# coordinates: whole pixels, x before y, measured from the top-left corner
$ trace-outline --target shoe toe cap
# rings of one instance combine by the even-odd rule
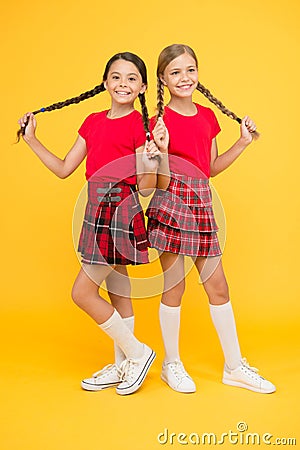
[[[263,379],[261,383],[261,387],[262,391],[270,393],[276,391],[276,388],[274,384],[267,380]]]

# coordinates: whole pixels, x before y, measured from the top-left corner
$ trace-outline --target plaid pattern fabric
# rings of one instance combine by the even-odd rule
[[[148,263],[148,243],[142,208],[139,202],[138,196],[135,185],[130,185],[124,182],[112,183],[104,183],[100,181],[89,181],[88,186],[88,201],[86,206],[85,215],[81,232],[78,249],[82,256],[82,262],[90,264],[106,264],[113,265],[117,264],[124,265],[130,264],[134,265]],[[109,192],[112,187],[112,192],[119,188],[120,192],[114,193]],[[119,201],[114,201],[117,197]]]
[[[153,197],[146,213],[148,217],[148,238],[151,247],[159,249],[157,250],[193,256],[216,256],[222,254],[219,244],[217,234],[218,228],[214,216],[212,205],[212,197],[208,179],[195,179],[182,175],[172,173],[170,183],[167,191],[158,190]]]

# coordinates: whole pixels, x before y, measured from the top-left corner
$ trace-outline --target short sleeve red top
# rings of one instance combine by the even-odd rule
[[[204,107],[196,103],[197,113],[192,116],[185,116],[173,110],[167,106],[165,108],[165,113],[163,118],[170,135],[169,152],[170,170],[175,173],[185,174],[191,176],[199,177],[199,173],[202,173],[202,178],[210,178],[210,172],[211,150],[212,141],[220,131],[221,129],[214,113],[210,108]],[[155,118],[151,118],[151,129],[153,129],[155,122]],[[179,157],[177,158],[172,158],[172,155]]]
[[[107,110],[101,112],[93,113],[87,117],[81,126],[78,131],[79,135],[85,139],[87,148],[86,169],[86,177],[88,181],[94,173],[98,172],[108,177],[111,175],[112,178],[125,181],[130,184],[136,184],[136,175],[135,150],[145,143],[146,138],[141,114],[135,110],[129,114],[119,118],[111,119],[107,117]]]

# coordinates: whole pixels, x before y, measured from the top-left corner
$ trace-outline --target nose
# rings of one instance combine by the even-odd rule
[[[181,78],[182,81],[184,81],[188,80],[188,72],[186,71],[182,71]]]
[[[120,79],[120,87],[126,87],[127,86],[126,79]]]

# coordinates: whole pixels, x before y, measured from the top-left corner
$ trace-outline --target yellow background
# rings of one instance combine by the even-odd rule
[[[298,172],[299,168],[299,1],[241,0],[188,1],[120,2],[53,0],[49,2],[32,0],[6,2],[1,9],[1,242],[1,416],[0,445],[2,449],[59,450],[121,449],[146,450],[183,447],[179,443],[160,445],[156,436],[166,428],[171,432],[221,433],[236,429],[238,421],[246,421],[249,432],[270,433],[277,437],[300,437],[295,427],[299,424],[299,212]],[[126,398],[117,396],[113,390],[95,393],[81,391],[79,381],[113,360],[112,345],[91,320],[72,304],[70,293],[79,265],[72,241],[72,214],[77,197],[84,183],[84,165],[67,180],[60,180],[47,171],[24,143],[13,146],[18,117],[25,112],[63,100],[90,89],[100,82],[106,61],[118,51],[134,51],[147,62],[149,75],[148,106],[152,115],[155,107],[155,72],[157,55],[164,46],[177,42],[192,45],[199,59],[200,80],[227,106],[239,115],[249,114],[255,119],[262,135],[231,168],[212,181],[222,200],[227,220],[227,241],[223,260],[230,287],[243,354],[277,385],[277,393],[266,396],[225,386],[220,382],[223,362],[221,350],[209,316],[206,298],[194,272],[189,275],[183,305],[181,339],[181,355],[198,388],[196,394],[185,395],[172,392],[159,378],[163,352],[157,316],[159,298],[134,301],[137,336],[155,348],[158,356],[142,390]],[[109,107],[109,94],[103,93],[95,98],[59,111],[38,116],[38,137],[62,158],[74,142],[78,128],[88,113]],[[226,150],[238,136],[238,125],[215,110],[223,131],[218,139],[220,152]],[[208,105],[200,93],[195,93],[195,101]],[[227,442],[222,448],[232,448]]]

